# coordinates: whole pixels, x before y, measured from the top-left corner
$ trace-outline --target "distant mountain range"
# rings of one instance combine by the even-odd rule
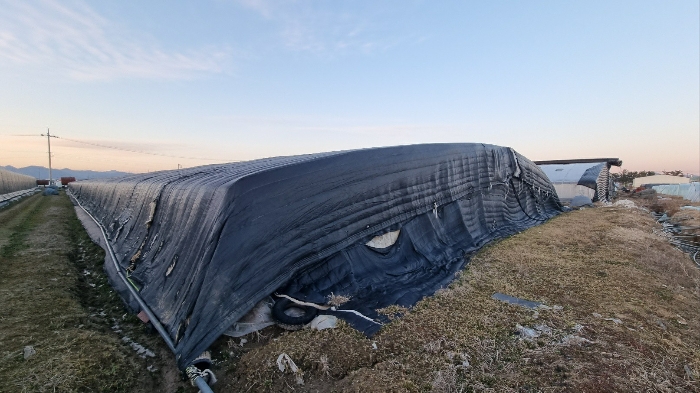
[[[74,177],[78,180],[82,180],[100,178],[114,178],[133,174],[132,173],[116,171],[115,170],[105,171],[79,170],[74,170],[66,168],[62,169],[52,168],[52,177],[55,179],[60,179],[60,177]],[[41,166],[29,166],[21,168],[16,168],[12,166],[0,166],[0,168],[34,177],[38,179],[48,179],[49,175],[49,171],[48,168]]]

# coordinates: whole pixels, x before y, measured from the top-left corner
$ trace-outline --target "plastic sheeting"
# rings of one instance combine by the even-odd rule
[[[123,178],[85,181],[68,184],[73,195],[105,227],[112,248],[143,299],[166,328],[175,343],[178,366],[185,368],[226,330],[263,299],[276,292],[323,303],[331,292],[352,297],[341,309],[358,309],[376,317],[375,307],[390,304],[410,305],[450,282],[466,262],[465,256],[494,239],[510,235],[547,220],[562,210],[550,181],[537,166],[511,149],[483,144],[431,144],[380,148],[276,158],[128,176]],[[386,249],[372,249],[364,244],[375,237],[401,228],[397,242]],[[125,301],[137,310],[109,263],[105,269]],[[375,325],[366,320],[353,324],[370,335]],[[337,316],[352,319],[350,311]]]
[[[651,188],[661,194],[677,196],[680,196],[689,201],[694,202],[700,202],[700,183],[696,182],[685,184],[680,184],[658,185]]]
[[[539,166],[553,184],[562,183],[571,183],[584,186],[595,189],[598,175],[605,164],[603,163],[575,163],[571,164],[555,164],[541,165]]]
[[[595,163],[548,164],[538,165],[553,184],[557,192],[560,199],[568,201],[579,195],[583,195],[595,200],[607,201],[609,198],[608,192],[611,187],[608,183],[609,171],[609,167],[607,162],[599,162]],[[591,192],[585,189],[586,188],[593,191]]]
[[[0,195],[0,208],[5,206],[14,201],[17,201],[24,197],[32,195],[37,192],[39,192],[39,188],[31,188],[33,189],[22,190]]]
[[[589,197],[582,195],[578,195],[571,200],[571,202],[570,206],[573,207],[594,206],[592,201]]]
[[[679,176],[665,175],[656,175],[634,178],[633,181],[633,187],[636,188],[642,186],[649,188],[655,185],[685,184],[690,184],[690,179],[686,177]]]
[[[0,195],[7,194],[18,191],[30,189],[36,187],[36,179],[33,177],[9,171],[0,168]]]

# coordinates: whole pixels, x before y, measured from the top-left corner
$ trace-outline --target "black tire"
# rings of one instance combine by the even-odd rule
[[[287,325],[305,325],[314,319],[318,313],[318,309],[311,307],[299,305],[286,298],[282,298],[276,301],[272,309],[272,316],[281,323]],[[297,308],[304,311],[304,314],[300,316],[292,316],[285,313],[285,311],[290,308]]]

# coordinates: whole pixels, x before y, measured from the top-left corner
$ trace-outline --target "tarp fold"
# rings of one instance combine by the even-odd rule
[[[426,144],[282,157],[128,176],[116,179],[82,181],[68,184],[72,193],[106,230],[121,267],[127,272],[142,297],[168,331],[176,346],[178,365],[184,368],[262,299],[280,290],[320,303],[331,292],[352,295],[349,305],[377,317],[376,308],[389,304],[410,305],[450,282],[466,262],[465,257],[490,241],[526,229],[558,214],[562,209],[551,183],[536,165],[510,148],[479,144]],[[402,230],[396,243],[384,251],[372,250],[364,244],[375,236],[398,228]],[[355,325],[370,335],[377,330]],[[129,304],[128,292],[119,291]]]

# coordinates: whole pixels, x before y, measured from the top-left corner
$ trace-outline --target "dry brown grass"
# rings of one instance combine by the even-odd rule
[[[346,303],[351,300],[351,298],[347,296],[342,295],[338,295],[331,293],[328,297],[328,299],[327,304],[331,306],[336,306],[334,307],[340,306]]]
[[[684,226],[689,227],[696,227],[700,226],[700,211],[686,209],[682,209],[672,216],[673,220],[678,223]]]
[[[699,391],[700,349],[700,272],[688,258],[652,232],[656,225],[648,213],[635,209],[601,207],[572,212],[483,249],[453,284],[409,309],[391,306],[381,311],[393,320],[374,337],[368,339],[341,321],[335,330],[286,332],[274,327],[246,337],[247,341],[222,339],[214,348],[216,371],[220,379],[214,391],[295,392],[629,392],[645,391],[672,392]],[[172,358],[158,338],[142,336],[132,316],[119,324],[133,337],[157,351],[159,372],[144,375],[143,368],[150,363],[135,356],[109,326],[125,314],[114,293],[108,289],[100,268],[104,254],[88,241],[64,198],[36,196],[19,209],[0,211],[0,242],[3,271],[0,288],[5,313],[0,319],[0,376],[13,391],[185,391],[172,364]],[[548,307],[532,311],[491,299],[495,291],[545,303]],[[305,385],[297,385],[293,374],[280,373],[275,360],[284,352],[303,370]],[[26,361],[20,354],[24,345],[34,345],[38,354]],[[94,274],[80,275],[90,265]],[[528,328],[536,337],[523,337]]]
[[[307,391],[387,392],[566,391],[576,392],[698,391],[697,379],[700,368],[700,274],[689,258],[652,233],[655,222],[642,210],[619,208],[595,208],[568,213],[539,226],[487,247],[474,258],[465,272],[449,288],[423,300],[411,310],[384,310],[388,314],[404,315],[383,328],[375,337],[368,339],[343,324],[337,329],[318,332],[306,330],[280,336],[254,348],[242,350],[240,361],[229,366],[238,379],[227,378],[227,386],[252,391]],[[295,386],[292,380],[275,369],[274,360],[282,352],[287,353],[305,371],[305,387]],[[533,311],[491,300],[494,291],[542,302],[551,307]],[[516,325],[539,330],[539,337],[527,341],[516,334]]]
[[[654,198],[649,199],[639,198],[635,198],[634,202],[643,207],[655,212],[662,213],[666,213],[669,217],[675,215],[680,212],[686,213],[680,209],[683,206],[700,206],[700,203],[688,201],[678,196],[672,196],[659,194]]]

